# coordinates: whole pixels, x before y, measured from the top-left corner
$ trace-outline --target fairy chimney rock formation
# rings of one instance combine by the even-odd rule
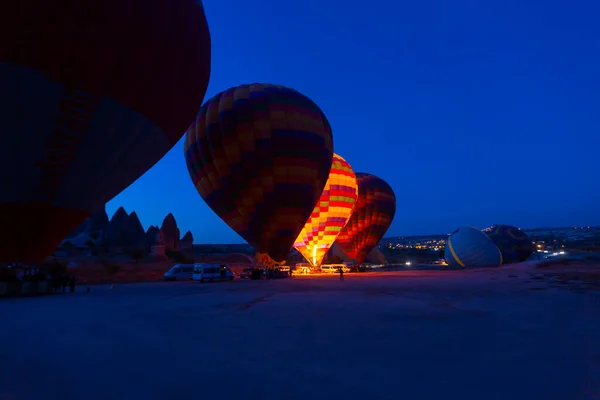
[[[104,243],[114,249],[123,249],[142,246],[145,233],[137,214],[134,212],[128,214],[123,207],[120,207],[110,220],[104,232],[103,239]]]
[[[151,247],[150,252],[151,258],[155,260],[167,260],[166,251],[166,247],[165,234],[161,229],[156,232],[154,243]]]
[[[180,243],[180,249],[183,251],[188,251],[192,250],[193,246],[193,242],[194,240],[191,231],[187,231],[185,235],[181,238]]]
[[[144,246],[145,232],[143,227],[135,211],[133,211],[128,217],[127,225],[126,229],[127,233],[127,245],[131,246],[140,247]]]
[[[100,244],[110,253],[123,253],[135,249],[143,249],[150,252],[156,258],[166,258],[165,254],[169,251],[177,251],[182,250],[189,253],[193,251],[193,245],[194,239],[192,234],[189,230],[180,239],[180,232],[173,214],[169,213],[164,219],[161,226],[152,225],[145,231],[136,211],[129,213],[123,207],[119,207],[109,220],[105,206],[101,209],[91,215],[64,240],[74,245],[86,248],[90,242]]]
[[[166,247],[167,250],[179,250],[180,240],[180,230],[178,229],[176,221],[173,215],[170,212],[164,219],[160,229],[163,233]]]
[[[125,231],[128,224],[129,215],[128,214],[123,207],[119,207],[110,219],[103,233],[103,240],[104,245],[109,246],[113,250],[125,246],[124,242],[125,240]]]
[[[150,247],[156,244],[157,242],[157,236],[160,230],[158,226],[152,225],[151,225],[145,233],[144,236],[144,240],[146,247]]]
[[[157,232],[156,236],[155,245],[159,245],[166,246],[166,237],[164,231],[161,229],[160,228]]]

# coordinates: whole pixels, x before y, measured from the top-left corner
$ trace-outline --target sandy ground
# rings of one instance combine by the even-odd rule
[[[347,275],[343,283],[336,277],[306,277],[276,281],[236,281],[229,283],[205,284],[190,282],[123,284],[111,290],[108,285],[93,287],[92,292],[36,298],[16,298],[0,300],[0,315],[3,319],[0,335],[0,400],[17,399],[145,399],[288,399],[462,399],[510,400],[517,399],[600,399],[600,292],[572,283],[559,284],[540,275],[538,271],[523,266],[471,271],[416,271]]]

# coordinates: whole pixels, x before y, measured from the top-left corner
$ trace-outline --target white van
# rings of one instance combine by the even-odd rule
[[[307,263],[301,263],[301,262],[295,264],[294,271],[295,274],[310,274],[311,272],[312,267],[311,264]]]
[[[196,281],[205,282],[220,281],[227,280],[232,281],[235,275],[226,264],[195,264],[193,268],[193,272],[192,279]]]
[[[321,266],[321,271],[325,273],[339,273],[340,268],[342,269],[344,273],[350,272],[350,268],[345,264],[325,264]]]
[[[190,280],[192,279],[194,264],[177,264],[170,268],[164,275],[164,280]]]

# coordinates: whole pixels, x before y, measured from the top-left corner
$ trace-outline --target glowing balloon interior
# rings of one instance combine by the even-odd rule
[[[348,162],[338,155],[334,154],[331,170],[326,184],[318,203],[297,239],[294,246],[307,260],[313,267],[318,267],[352,214],[357,197],[358,186],[355,174]]]
[[[350,257],[356,260],[358,264],[362,264],[366,257],[379,242],[391,224],[396,210],[396,200],[394,192],[387,182],[376,176],[365,173],[356,173],[358,185],[358,198],[350,219],[337,238],[336,242],[343,251]]]
[[[203,105],[196,120],[187,131],[184,151],[190,177],[202,198],[226,223],[260,253],[265,253],[278,262],[285,259],[319,199],[327,180],[332,163],[333,151],[333,139],[329,123],[320,108],[308,98],[295,90],[281,86],[265,84],[250,84],[231,88],[214,96]]]
[[[0,262],[42,262],[73,229],[153,166],[180,138],[202,102],[209,81],[211,41],[203,7],[193,0],[133,0],[128,2],[105,0],[99,2],[28,0],[26,6],[9,1],[0,3],[0,153],[2,187],[0,198]]]

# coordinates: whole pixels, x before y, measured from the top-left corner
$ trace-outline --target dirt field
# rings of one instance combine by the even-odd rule
[[[176,263],[172,261],[150,262],[141,263],[110,261],[119,267],[119,273],[110,273],[99,261],[90,261],[72,260],[77,262],[79,266],[69,268],[69,274],[75,275],[80,283],[85,285],[119,283],[158,282],[162,281],[164,273]],[[505,268],[521,270],[526,269],[536,276],[531,279],[538,280],[542,279],[550,281],[554,285],[565,285],[570,288],[579,290],[600,289],[600,264],[583,261],[565,261],[553,262],[534,261],[505,267]],[[250,264],[233,263],[228,264],[237,276],[246,268],[250,267]],[[219,263],[228,261],[213,257],[205,257],[195,262]]]
[[[600,387],[600,293],[593,288],[583,289],[555,282],[531,264],[482,270],[450,271],[412,271],[347,275],[343,283],[335,276],[305,277],[283,280],[205,284],[185,282],[109,285],[92,286],[92,291],[38,298],[17,298],[0,300],[0,311],[5,323],[1,330],[0,399],[38,400],[152,399],[290,399],[424,399],[457,398],[462,400],[553,399],[560,400],[599,399]]]

